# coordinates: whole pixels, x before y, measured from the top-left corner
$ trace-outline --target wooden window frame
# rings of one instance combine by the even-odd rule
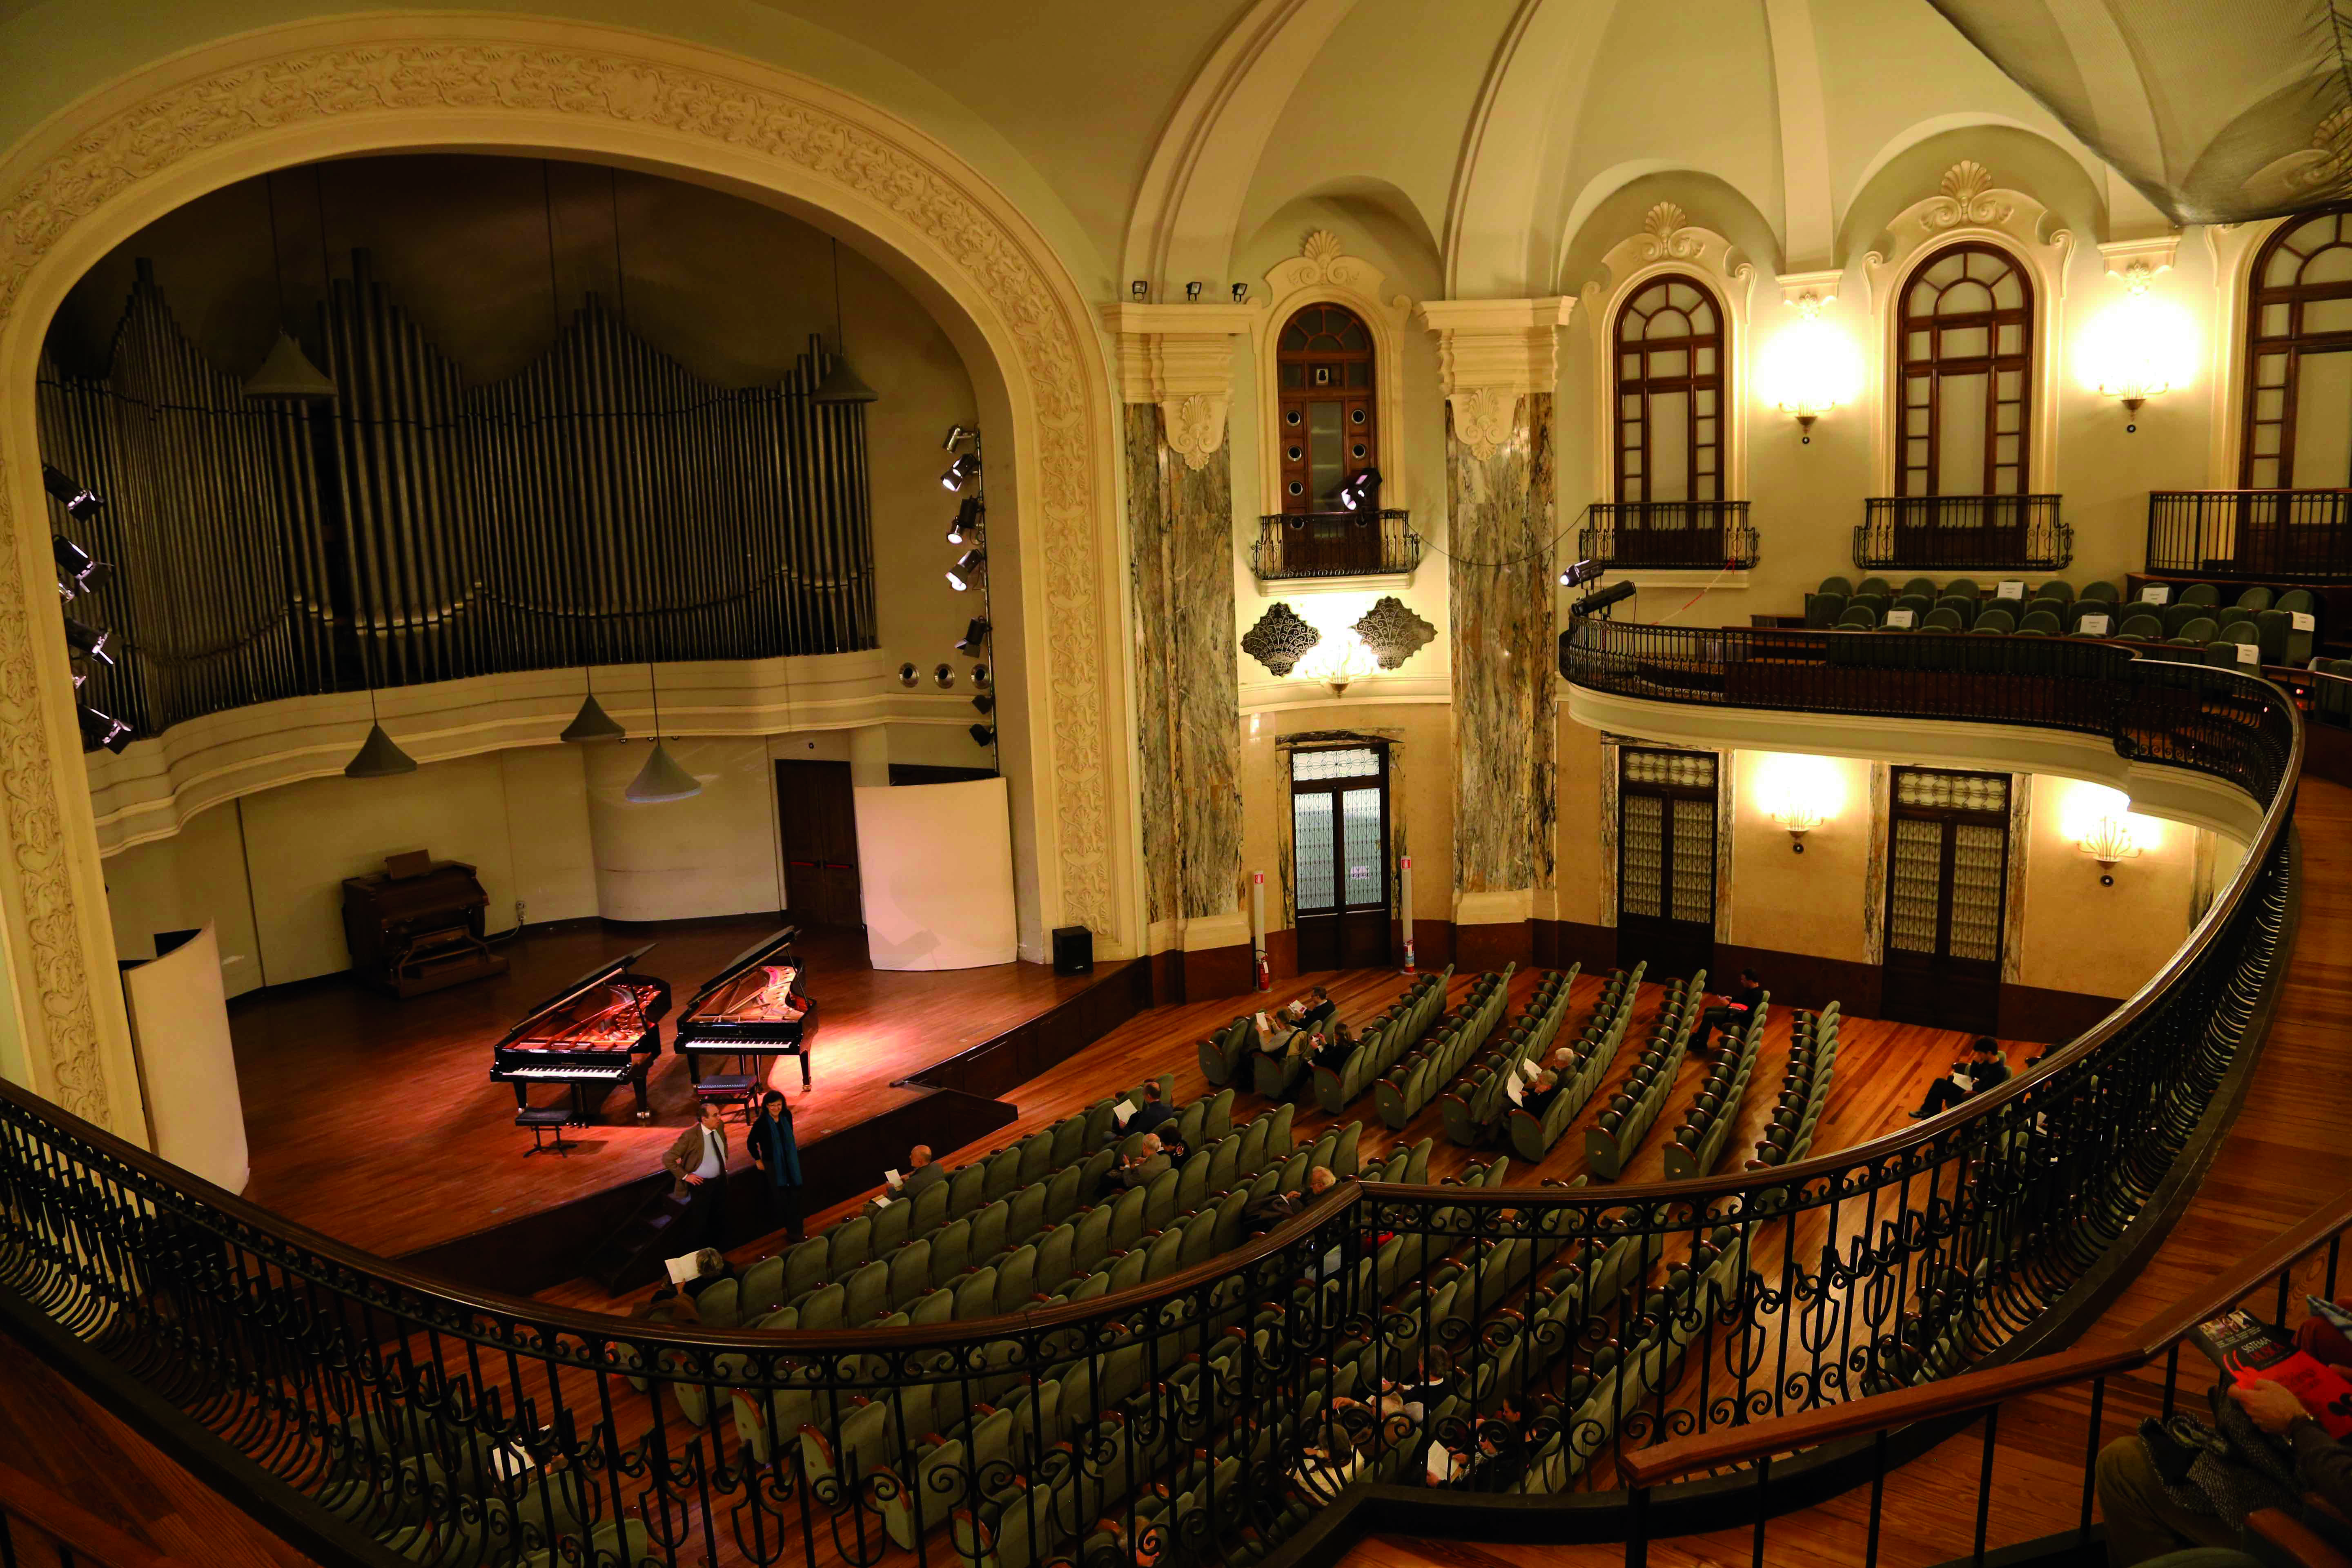
[[[1654,500],[1651,435],[1655,426],[1650,401],[1657,393],[1685,392],[1685,494],[1681,503],[1697,507],[1718,503],[1726,498],[1727,405],[1728,340],[1726,307],[1717,293],[1697,276],[1675,271],[1646,279],[1634,288],[1616,312],[1608,342],[1613,397],[1610,416],[1613,432],[1612,490],[1619,503],[1631,502],[1626,468],[1629,452],[1638,451],[1642,467],[1639,504]],[[1715,315],[1715,331],[1671,339],[1641,339],[1638,347],[1630,347],[1622,336],[1626,322],[1645,298],[1678,284],[1698,292]],[[1714,438],[1703,447],[1716,455],[1713,474],[1699,474],[1698,392],[1715,393]],[[1679,377],[1651,374],[1652,354],[1686,352],[1685,374]],[[1715,350],[1715,370],[1703,375],[1695,370],[1698,354],[1704,347]],[[1623,364],[1629,353],[1641,355],[1642,372],[1629,381]],[[1624,413],[1626,397],[1639,397],[1641,413],[1632,419]],[[1700,479],[1711,480],[1715,495],[1700,497]],[[1635,442],[1628,444],[1628,426],[1636,428]]]
[[[2242,393],[2239,487],[2252,489],[2292,489],[2301,357],[2309,353],[2352,353],[2352,330],[2314,332],[2304,330],[2304,308],[2315,301],[2352,299],[2352,281],[2266,287],[2263,280],[2273,259],[2297,235],[2324,220],[2335,224],[2334,237],[2304,255],[2298,274],[2328,250],[2352,247],[2352,205],[2343,205],[2299,215],[2279,226],[2256,250],[2248,278],[2245,375]],[[2284,358],[2280,418],[2266,421],[2258,417],[2263,362],[2273,355]],[[2284,335],[2266,338],[2262,330],[2266,307],[2286,305],[2289,321]],[[2279,426],[2279,446],[2274,454],[2257,454],[2257,430],[2271,424]],[[2254,468],[2261,462],[2275,463],[2274,483],[2258,484]]]
[[[1387,865],[1387,848],[1391,839],[1391,750],[1386,741],[1364,740],[1339,744],[1295,748],[1290,752],[1287,766],[1294,827],[1291,849],[1294,908],[1294,919],[1301,915],[1337,917],[1368,912],[1376,905],[1350,906],[1346,899],[1344,816],[1339,796],[1351,790],[1376,786],[1380,792],[1381,814],[1378,830],[1379,855],[1382,864],[1381,908],[1395,907],[1394,869]],[[1295,837],[1297,796],[1325,793],[1332,797],[1334,903],[1328,908],[1308,910],[1297,902],[1297,851]],[[1379,764],[1373,773],[1304,781],[1297,776],[1298,758],[1328,752],[1372,750]]]
[[[1331,391],[1338,390],[1343,416],[1342,439],[1349,454],[1343,468],[1346,474],[1379,466],[1379,363],[1376,335],[1362,316],[1344,304],[1321,300],[1299,306],[1276,332],[1276,454],[1280,479],[1277,487],[1283,514],[1313,513],[1330,510],[1311,489],[1307,408],[1311,403],[1333,401]],[[1353,324],[1366,346],[1360,352],[1312,347],[1294,349],[1285,345],[1291,333],[1309,315],[1321,319],[1334,314]],[[1352,388],[1346,385],[1346,367],[1358,363],[1366,366],[1363,385]],[[1290,387],[1286,373],[1294,364],[1302,370],[1302,386]],[[1322,387],[1314,384],[1318,367],[1332,374],[1333,380]]]
[[[1915,805],[1899,801],[1901,780],[1909,774],[1958,777],[2005,776],[1977,770],[1898,765],[1890,769],[1886,853],[1890,874],[1894,862],[1896,822],[1907,819],[1945,823],[1938,869],[1936,945],[1931,953],[1916,955],[1932,963],[1990,963],[1997,979],[2006,951],[2011,867],[2010,825],[2015,805],[2016,779],[2008,777],[2001,809]],[[2001,848],[2000,888],[1992,960],[1952,960],[1949,950],[1953,902],[1955,837],[1948,828],[1954,824],[2000,828]],[[1890,888],[1882,919],[1882,954],[1895,952],[1894,943],[1895,900]]]
[[[1979,496],[2031,494],[2034,418],[2037,297],[2032,268],[2002,246],[1974,240],[1936,248],[1918,258],[1906,275],[1896,298],[1894,404],[1892,416],[1895,495],[1939,496],[1942,400],[1938,395],[1940,380],[1947,375],[1982,374],[1985,378],[1985,453]],[[1914,313],[1914,300],[1927,270],[1956,256],[1979,255],[1996,258],[2018,281],[2023,302],[2018,307],[1948,315]],[[2011,370],[2018,374],[2016,455],[2011,464],[1999,461],[2000,375]],[[1910,462],[1909,392],[1918,381],[1927,385],[1925,464],[1916,469]],[[1979,328],[1986,331],[1986,353],[1948,359],[1942,355],[1943,334]],[[1998,352],[2000,329],[2016,325],[2021,348],[2009,354]],[[1913,355],[1913,333],[1929,332],[1929,353],[1924,359]],[[1999,476],[2004,468],[2015,471],[2015,489],[1999,489]],[[1915,472],[1923,478],[1925,489],[1913,489]],[[1937,295],[1953,285],[1937,286]]]

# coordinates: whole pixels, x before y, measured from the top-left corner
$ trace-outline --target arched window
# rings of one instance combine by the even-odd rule
[[[2016,495],[2028,492],[2033,319],[2032,287],[2022,267],[2001,249],[1983,244],[1963,244],[1934,252],[1914,271],[1901,296],[1897,406],[1901,421],[1895,489],[1902,496]]]
[[[1335,493],[1350,474],[1377,465],[1373,337],[1362,321],[1338,304],[1319,303],[1302,307],[1284,327],[1276,347],[1282,509],[1286,514],[1339,510]]]
[[[2240,484],[2250,489],[2312,489],[2352,486],[2352,210],[2336,210],[2284,225],[2263,247],[2254,261],[2250,299],[2249,356]]]
[[[1715,297],[1695,279],[1670,275],[1652,281],[1629,299],[1619,314],[1615,336],[1617,500],[1622,502],[1712,500],[1722,499],[1722,396],[1726,379],[1724,315]]]

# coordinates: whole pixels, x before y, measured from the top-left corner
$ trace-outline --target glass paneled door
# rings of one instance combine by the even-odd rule
[[[2006,775],[1896,767],[1892,782],[1882,1016],[1887,1018],[1977,1033],[1997,1033],[2006,894],[2010,780]]]
[[[1386,966],[1391,962],[1388,863],[1388,752],[1384,745],[1294,751],[1291,764],[1297,966],[1301,971]]]
[[[1716,899],[1717,757],[1706,752],[1627,748],[1621,752],[1619,804],[1619,947],[1624,963],[1645,960],[1659,976],[1688,976],[1700,967],[1712,967]]]

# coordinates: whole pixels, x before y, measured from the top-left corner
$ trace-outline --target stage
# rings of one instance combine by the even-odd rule
[[[647,1178],[695,1110],[687,1062],[670,1049],[676,1015],[700,984],[780,921],[765,915],[650,926],[583,925],[523,935],[499,947],[511,962],[509,973],[401,1002],[341,976],[249,994],[231,1004],[231,1025],[250,1152],[249,1199],[349,1244],[388,1257],[414,1254]],[[1061,1048],[1040,1024],[1068,1012],[1067,1028],[1083,1034],[1097,1015],[1116,1023],[1132,1013],[1130,965],[1105,963],[1089,976],[1057,976],[1049,966],[1024,963],[954,972],[878,972],[868,967],[862,931],[813,931],[798,944],[817,1016],[808,1091],[793,1058],[774,1058],[771,1081],[788,1094],[802,1150],[943,1094],[968,1100],[971,1068],[954,1059],[1010,1035],[1012,1042],[972,1058],[1026,1059]],[[571,1154],[525,1157],[532,1133],[513,1124],[513,1086],[488,1079],[494,1043],[530,1010],[583,972],[651,942],[635,972],[668,980],[675,998],[646,1085],[651,1121],[639,1124],[627,1085],[614,1089],[593,1125],[566,1130]],[[944,1064],[942,1090],[902,1081]],[[555,1086],[540,1085],[533,1102],[551,1100]]]

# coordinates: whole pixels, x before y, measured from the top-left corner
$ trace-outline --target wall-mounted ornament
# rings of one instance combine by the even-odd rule
[[[1433,639],[1436,634],[1435,628],[1393,595],[1383,595],[1351,628],[1368,649],[1371,650],[1381,670],[1394,670]]]
[[[1683,260],[1697,258],[1705,247],[1705,236],[1690,231],[1687,215],[1677,204],[1668,201],[1655,204],[1644,216],[1643,257],[1649,261]]]
[[[2011,205],[1989,195],[1993,187],[1992,176],[1984,166],[1971,160],[1961,160],[1945,172],[1939,184],[1940,195],[1930,202],[1920,215],[1921,227],[1929,234],[1965,226],[1999,226],[2008,222],[2013,211]]]
[[[1275,602],[1240,641],[1240,647],[1276,678],[1287,677],[1301,658],[1320,641],[1319,632],[1284,602]]]

